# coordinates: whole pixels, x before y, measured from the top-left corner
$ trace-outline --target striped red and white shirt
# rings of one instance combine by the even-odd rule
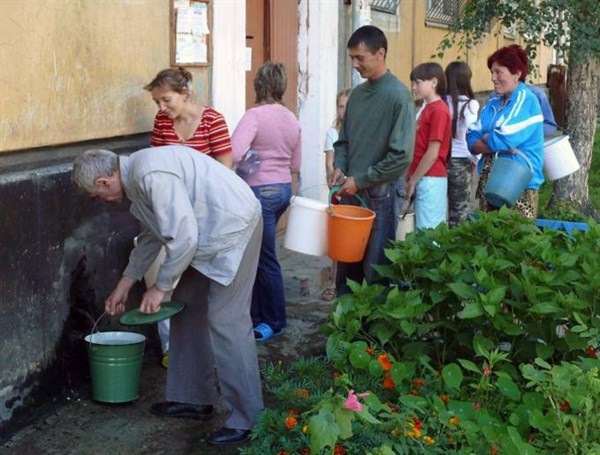
[[[230,137],[227,125],[223,116],[214,109],[210,107],[206,107],[203,112],[201,121],[198,127],[194,133],[190,138],[183,140],[178,136],[174,128],[173,120],[168,117],[165,113],[159,111],[155,117],[154,126],[151,138],[151,147],[170,145],[184,145],[214,157],[221,154],[231,153],[232,150]]]

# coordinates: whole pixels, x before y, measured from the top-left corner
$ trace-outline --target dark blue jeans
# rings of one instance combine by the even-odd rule
[[[279,219],[290,204],[291,194],[291,184],[274,184],[255,186],[251,188],[261,204],[264,227],[260,254],[256,277],[253,290],[251,313],[253,324],[266,323],[276,332],[286,327],[286,304],[282,272],[276,256],[276,226]]]
[[[338,262],[336,277],[336,290],[338,295],[349,293],[350,290],[346,283],[347,278],[361,283],[365,278],[369,284],[374,281],[376,273],[372,266],[374,264],[383,264],[388,262],[384,252],[390,240],[395,240],[395,234],[397,225],[396,208],[396,182],[381,184],[359,191],[359,195],[376,215],[363,260],[356,263],[348,263]],[[341,204],[361,205],[359,201],[354,197],[349,198],[345,197],[341,200]]]

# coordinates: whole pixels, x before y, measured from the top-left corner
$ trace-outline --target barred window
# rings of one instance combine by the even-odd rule
[[[427,0],[426,5],[426,23],[440,24],[445,25],[451,25],[459,18],[461,10],[466,1],[467,0]]]
[[[513,39],[517,38],[516,37],[516,27],[514,23],[512,23],[510,27],[503,26],[502,28],[503,34],[506,38]]]
[[[400,0],[371,0],[371,9],[374,10],[383,12],[391,14],[397,14],[397,10],[400,2]]]

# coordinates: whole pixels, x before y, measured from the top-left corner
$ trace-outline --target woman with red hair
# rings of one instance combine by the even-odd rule
[[[537,218],[538,202],[538,190],[544,180],[542,171],[543,165],[543,117],[539,101],[524,82],[529,70],[527,53],[519,45],[511,45],[497,50],[488,58],[487,65],[491,72],[491,79],[494,85],[494,92],[483,109],[477,122],[471,125],[467,133],[467,143],[471,154],[483,154],[483,159],[479,161],[480,178],[477,193],[481,210],[488,211],[497,209],[486,201],[483,191],[489,175],[493,153],[502,152],[508,157],[519,161],[526,166],[524,158],[516,153],[517,149],[527,157],[533,168],[533,176],[516,202],[513,208],[526,218],[533,219]]]

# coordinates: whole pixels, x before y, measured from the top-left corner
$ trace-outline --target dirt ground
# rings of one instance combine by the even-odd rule
[[[116,405],[103,404],[91,400],[91,385],[73,390],[67,396],[59,397],[41,408],[36,421],[15,434],[0,446],[0,454],[31,455],[136,455],[188,454],[227,455],[237,453],[236,446],[217,447],[208,445],[206,441],[208,434],[221,426],[225,416],[223,407],[217,404],[217,416],[209,422],[199,422],[183,419],[164,419],[151,414],[147,411],[152,403],[164,400],[164,391],[166,372],[159,364],[159,348],[156,340],[147,344],[143,363],[139,398],[131,403]],[[266,343],[258,345],[260,363],[275,361],[289,362],[301,356],[324,354],[325,338],[318,330],[328,315],[330,303],[319,300],[330,260],[291,252],[280,248],[279,255],[285,279],[288,314],[288,327],[283,335]],[[268,407],[272,398],[265,394],[265,402]]]

